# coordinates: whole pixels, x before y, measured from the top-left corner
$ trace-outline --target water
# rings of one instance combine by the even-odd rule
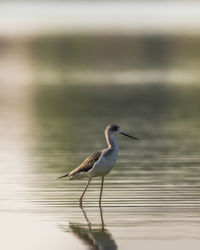
[[[0,98],[1,130],[0,128],[1,178],[0,186],[1,208],[0,216],[2,232],[1,249],[10,249],[14,248],[27,249],[129,249],[137,248],[142,249],[187,249],[192,245],[192,249],[199,249],[200,243],[199,231],[200,223],[200,187],[199,183],[200,175],[200,160],[199,153],[200,141],[199,128],[200,124],[199,111],[200,104],[199,95],[200,87],[192,85],[182,86],[159,84],[127,85],[77,85],[61,83],[52,85],[36,84],[19,87],[8,86],[1,91]],[[117,163],[111,173],[106,177],[103,195],[103,209],[102,214],[98,207],[98,199],[100,188],[100,179],[93,180],[83,202],[85,212],[78,208],[78,200],[87,180],[66,182],[68,181],[55,179],[75,167],[89,154],[105,147],[104,130],[105,126],[111,123],[119,124],[124,131],[140,138],[140,141],[133,141],[121,135],[117,136],[120,149]]]

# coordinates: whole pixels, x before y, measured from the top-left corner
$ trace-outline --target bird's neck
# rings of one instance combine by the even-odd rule
[[[116,139],[116,138],[113,134],[109,133],[106,131],[105,134],[106,140],[109,148],[118,150],[118,145]]]

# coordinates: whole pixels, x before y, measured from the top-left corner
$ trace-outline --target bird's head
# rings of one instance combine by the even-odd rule
[[[138,138],[134,137],[123,132],[122,131],[120,127],[121,126],[115,125],[108,125],[106,128],[106,132],[108,132],[110,134],[115,134],[113,133],[120,134],[121,134],[130,138],[138,140]]]

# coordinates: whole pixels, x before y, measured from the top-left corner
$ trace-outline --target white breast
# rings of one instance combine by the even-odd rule
[[[110,172],[110,171],[113,167],[116,161],[118,153],[118,148],[114,149],[108,149],[104,150],[101,156],[98,161],[94,164],[94,167],[87,173],[89,173],[91,177],[104,176]]]

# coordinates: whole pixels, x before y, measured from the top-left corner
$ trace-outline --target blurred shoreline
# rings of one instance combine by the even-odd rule
[[[174,36],[160,35],[126,35],[76,35],[50,35],[45,35],[20,39],[0,39],[0,51],[1,55],[0,62],[0,78],[1,84],[7,85],[30,84],[31,82],[41,84],[139,84],[194,84],[199,84],[200,80],[199,65],[200,51],[199,49],[200,37],[179,35]],[[10,73],[12,68],[12,75]]]
[[[42,84],[137,84],[145,83],[158,84],[199,84],[200,80],[199,68],[200,64],[200,2],[115,2],[48,2],[14,2],[0,3],[0,77],[1,85],[28,85],[32,82]]]

